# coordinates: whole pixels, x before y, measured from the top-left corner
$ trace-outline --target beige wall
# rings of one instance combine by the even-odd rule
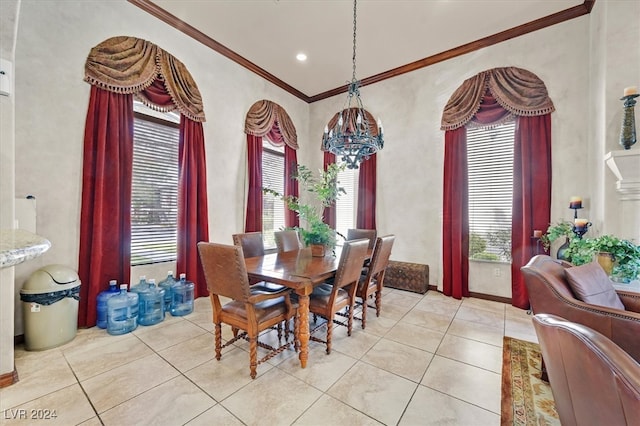
[[[124,0],[80,1],[42,1],[22,0],[16,50],[15,141],[15,197],[37,196],[37,232],[52,241],[52,248],[42,257],[14,268],[16,294],[29,274],[42,265],[59,262],[77,268],[79,229],[83,131],[90,86],[82,80],[84,62],[91,47],[114,35],[131,35],[152,41],[185,63],[201,90],[208,119],[204,127],[207,152],[210,236],[212,241],[231,243],[231,234],[243,229],[246,151],[243,124],[245,113],[253,102],[264,97],[284,106],[296,125],[300,144],[299,161],[317,169],[323,160],[318,149],[324,123],[344,102],[343,95],[308,105],[154,18]],[[443,133],[439,128],[441,112],[450,95],[463,80],[483,70],[501,66],[518,66],[534,72],[546,83],[557,110],[552,117],[553,145],[553,188],[552,221],[571,217],[567,202],[571,195],[582,195],[588,200],[583,213],[595,223],[604,223],[618,203],[603,196],[611,184],[601,163],[604,153],[613,148],[620,121],[618,99],[624,86],[640,85],[637,42],[639,27],[637,2],[599,0],[592,14],[361,89],[366,108],[384,121],[386,144],[378,159],[378,226],[380,234],[393,233],[397,236],[393,259],[430,264],[432,284],[440,284]],[[497,281],[492,267],[486,272],[471,275],[471,290],[510,298],[508,266]],[[624,53],[635,49],[637,55],[626,68],[619,65]],[[144,273],[159,280],[171,267],[163,264],[158,271]],[[11,182],[2,178],[2,194],[11,190]],[[593,101],[609,105],[602,110],[592,106]],[[5,325],[1,334],[13,333]],[[596,142],[606,138],[602,147]]]
[[[0,96],[0,229],[14,229],[15,169],[15,96]],[[12,305],[15,292],[14,288],[15,274],[14,268],[0,269],[0,376],[11,373],[14,368],[13,340],[14,320]],[[19,1],[1,1],[0,6],[0,58],[9,61],[13,64],[15,56],[15,45],[17,26],[17,20],[20,3]]]

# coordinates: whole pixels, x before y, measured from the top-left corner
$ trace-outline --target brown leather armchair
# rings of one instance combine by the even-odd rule
[[[533,313],[538,314],[543,313],[557,315],[569,321],[584,325],[602,334],[610,339],[637,361],[640,362],[640,293],[623,291],[617,291],[619,297],[625,307],[625,310],[616,309],[585,303],[576,298],[566,278],[565,269],[573,266],[568,263],[554,259],[546,255],[536,255],[522,269]]]
[[[637,425],[640,420],[640,365],[612,341],[596,331],[582,325],[567,321],[555,315],[539,314],[534,316],[533,321],[540,344],[541,352],[546,360],[550,383],[560,421],[563,426],[618,425]]]

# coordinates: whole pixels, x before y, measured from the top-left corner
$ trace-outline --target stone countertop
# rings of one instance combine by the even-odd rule
[[[24,230],[16,229],[2,229],[0,232],[0,268],[12,267],[25,261],[38,257],[48,250],[51,246],[50,241],[40,236]]]

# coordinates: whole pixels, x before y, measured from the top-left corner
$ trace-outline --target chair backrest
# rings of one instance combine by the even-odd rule
[[[297,230],[284,230],[274,232],[274,234],[278,252],[284,252],[298,250],[301,248],[300,240],[298,234]]]
[[[381,272],[385,270],[388,265],[395,238],[394,234],[381,237],[377,238],[374,250],[372,255],[367,274],[367,281],[378,276]]]
[[[369,238],[369,244],[368,248],[373,249],[376,242],[377,230],[375,229],[347,229],[347,241],[355,240],[365,238]]]
[[[636,424],[640,418],[640,365],[627,353],[605,336],[590,328],[583,325],[567,321],[561,317],[549,314],[536,314],[533,319],[534,324],[547,370],[556,406],[562,425],[625,425]]]
[[[211,294],[227,297],[235,300],[247,302],[250,293],[249,283],[242,246],[238,245],[225,245],[216,243],[204,242],[199,242],[197,245],[200,259],[208,289]]]
[[[368,245],[368,239],[358,239],[360,240],[346,241],[343,246],[341,256],[333,284],[334,288],[341,288],[353,283],[357,283],[361,274],[364,263],[367,255]]]
[[[245,258],[251,257],[264,256],[265,254],[263,239],[261,232],[251,232],[247,233],[241,233],[233,235],[233,239],[234,245],[242,246]]]

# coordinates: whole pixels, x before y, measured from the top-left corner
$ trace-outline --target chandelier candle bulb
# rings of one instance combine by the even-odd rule
[[[577,196],[575,196],[570,198],[570,208],[573,209],[578,209],[582,208],[582,198]]]
[[[625,88],[623,94],[624,92],[623,96],[627,96],[631,95],[638,94],[638,91],[637,86],[632,86]]]

